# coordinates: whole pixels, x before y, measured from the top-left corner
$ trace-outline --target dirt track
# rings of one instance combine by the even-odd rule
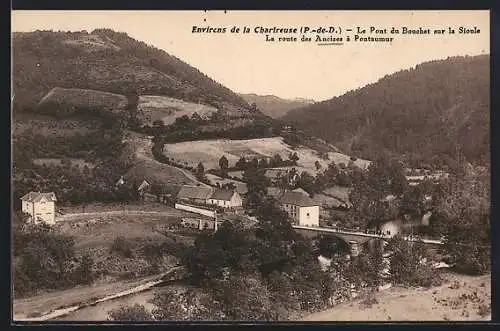
[[[191,172],[184,169],[164,164],[153,158],[152,151],[153,144],[151,138],[152,137],[142,136],[135,133],[131,134],[131,138],[135,147],[136,155],[137,159],[142,160],[146,160],[162,166],[168,167],[172,167],[178,170],[183,173],[186,177],[195,183],[199,184],[202,186],[208,186],[208,185],[199,181]]]

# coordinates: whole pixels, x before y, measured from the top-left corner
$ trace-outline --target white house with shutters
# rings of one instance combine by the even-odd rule
[[[30,192],[22,197],[21,196],[22,204],[22,211],[25,213],[30,215],[32,220],[36,221],[40,221],[44,222],[48,224],[55,224],[55,204],[57,200],[55,193],[51,192],[47,193],[35,192]]]

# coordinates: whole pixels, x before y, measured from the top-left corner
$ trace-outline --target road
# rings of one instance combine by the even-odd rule
[[[96,212],[74,213],[70,213],[62,215],[58,215],[56,218],[56,222],[63,221],[67,221],[77,219],[84,217],[92,217],[113,216],[126,215],[130,216],[135,215],[139,216],[144,215],[169,216],[185,216],[188,214],[187,212],[173,209],[169,211],[153,211],[131,210],[126,210],[106,211]]]
[[[173,167],[181,171],[184,175],[195,183],[200,184],[200,186],[208,187],[209,185],[199,181],[193,174],[193,173],[185,169],[169,165],[166,165],[160,162],[155,159],[152,153],[152,149],[153,145],[152,141],[152,137],[144,136],[139,136],[136,134],[130,136],[134,141],[134,145],[136,149],[136,158],[143,160],[147,160],[159,164],[163,166]]]

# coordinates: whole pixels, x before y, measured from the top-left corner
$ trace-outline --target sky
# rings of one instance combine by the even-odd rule
[[[254,93],[262,95],[274,95],[284,98],[308,98],[317,101],[325,100],[374,82],[388,74],[404,69],[408,69],[423,62],[460,55],[490,54],[489,11],[451,11],[226,11],[133,11],[12,11],[12,31],[23,32],[39,30],[70,31],[93,30],[97,28],[109,28],[119,32],[125,32],[131,37],[164,50],[186,62],[237,93]],[[343,45],[319,45],[314,40],[316,34],[307,34],[314,38],[312,42],[267,42],[264,34],[254,33],[254,28],[261,27],[291,28],[305,26],[311,29],[334,26],[342,29]],[[401,28],[405,26],[411,29],[430,28],[430,35],[377,35],[383,37],[395,37],[391,43],[344,42],[346,34],[353,37],[358,27],[368,29],[372,26],[381,29]],[[192,33],[193,27],[227,27],[227,33]],[[481,33],[471,34],[458,34],[459,27],[478,28]],[[447,29],[453,27],[457,33],[441,35],[432,34],[434,29]],[[240,33],[229,33],[232,26],[240,27]],[[243,26],[250,27],[251,33],[241,33]],[[346,32],[349,28],[354,31]]]

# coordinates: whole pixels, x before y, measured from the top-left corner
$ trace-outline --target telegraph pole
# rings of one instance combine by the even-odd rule
[[[217,212],[218,211],[214,210],[214,232],[216,232],[218,228],[217,223]]]

